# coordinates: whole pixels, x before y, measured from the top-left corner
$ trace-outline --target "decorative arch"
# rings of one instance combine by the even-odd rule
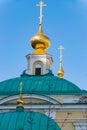
[[[42,61],[36,61],[35,63],[34,61],[33,68],[33,75],[42,75],[43,73],[43,65]]]
[[[61,104],[59,102],[51,98],[49,100],[49,97],[38,95],[32,94],[32,97],[32,98],[39,99],[49,102],[53,104]],[[11,101],[15,99],[18,99],[19,97],[19,95],[14,95],[16,96],[5,97],[4,99],[0,100],[0,104],[3,104],[9,101]],[[31,95],[28,95],[24,94],[23,96],[24,100],[26,98],[30,98],[31,96]]]

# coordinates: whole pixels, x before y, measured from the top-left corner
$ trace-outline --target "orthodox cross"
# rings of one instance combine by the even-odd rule
[[[62,45],[61,44],[59,48],[58,48],[60,51],[60,63],[62,63],[62,53],[63,49],[64,49]]]
[[[39,2],[40,3],[35,6],[40,6],[40,17],[39,15],[40,20],[40,24],[42,24],[43,13],[42,13],[44,5],[45,6],[47,5],[43,3],[42,0]]]

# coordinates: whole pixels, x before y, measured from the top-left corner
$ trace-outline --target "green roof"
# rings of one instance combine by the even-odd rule
[[[78,94],[87,94],[87,91],[84,91],[82,90],[74,84],[64,79],[60,78],[57,77],[52,74],[51,74],[47,73],[49,74],[38,76],[28,75],[24,74],[20,77],[11,79],[1,82],[0,83],[0,95],[14,95],[19,94],[19,85],[21,81],[23,84],[23,94],[31,94],[29,93],[36,94],[50,94],[54,95],[59,94],[60,96],[60,94],[64,95],[71,94],[71,95]]]
[[[48,130],[60,130],[60,128],[58,126],[53,120],[46,116],[42,114],[35,112],[6,112],[8,113],[4,113],[0,114],[0,130],[45,130],[43,129]]]

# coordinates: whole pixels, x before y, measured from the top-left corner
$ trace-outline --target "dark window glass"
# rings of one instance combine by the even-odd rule
[[[35,75],[41,75],[41,68],[36,68],[35,71]]]

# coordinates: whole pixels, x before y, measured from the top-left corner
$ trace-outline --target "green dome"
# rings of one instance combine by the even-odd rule
[[[48,130],[60,130],[60,128],[58,126],[53,120],[46,116],[42,114],[35,112],[6,112],[8,113],[4,113],[0,114],[0,130],[45,130],[43,129]]]
[[[84,94],[86,93],[87,95],[87,92],[83,91],[78,87],[74,84],[64,79],[60,78],[57,77],[52,74],[48,73],[48,74],[40,76],[32,76],[24,74],[20,77],[19,78],[15,78],[4,81],[0,83],[0,95],[12,95],[19,94],[19,85],[21,81],[23,84],[23,94],[31,94],[29,93],[38,94],[60,94],[64,95],[69,94]]]

